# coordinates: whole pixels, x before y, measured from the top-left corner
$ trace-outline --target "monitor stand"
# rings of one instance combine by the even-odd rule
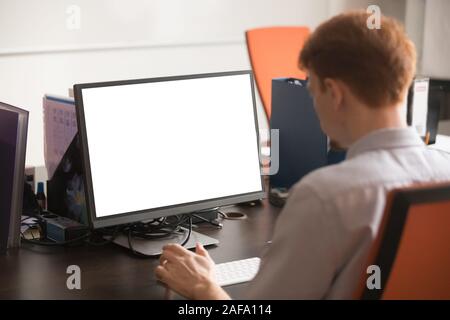
[[[149,239],[131,238],[133,249],[137,252],[149,256],[157,256],[161,254],[163,246],[170,243],[182,243],[186,236],[186,233],[181,234],[174,234],[169,236],[165,238],[148,240]],[[196,243],[200,243],[204,246],[213,245],[217,245],[219,242],[219,240],[194,231],[192,231],[190,237],[188,241],[184,246],[185,248],[190,249],[195,248]],[[119,234],[113,242],[125,248],[129,249],[128,237],[123,234]]]

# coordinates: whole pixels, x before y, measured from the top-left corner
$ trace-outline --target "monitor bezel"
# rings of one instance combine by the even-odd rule
[[[265,198],[265,187],[261,170],[261,160],[259,134],[253,75],[250,69],[239,71],[209,73],[175,76],[125,80],[101,82],[76,84],[73,86],[79,135],[80,139],[80,148],[83,167],[83,175],[86,203],[90,226],[95,229],[105,227],[132,223],[140,221],[144,221],[167,216],[182,214],[191,213],[212,208],[244,202],[259,200]],[[192,202],[173,205],[143,210],[121,213],[103,217],[97,217],[96,212],[91,170],[88,144],[88,140],[84,115],[84,109],[82,91],[84,89],[158,82],[214,77],[233,76],[236,75],[249,75],[251,87],[254,121],[256,133],[256,144],[260,169],[261,191],[252,192],[248,193]]]
[[[16,143],[15,158],[11,205],[9,214],[10,216],[8,237],[7,244],[8,248],[20,246],[21,241],[20,234],[23,199],[23,191],[25,179],[26,154],[27,148],[28,127],[29,119],[29,111],[25,110],[3,102],[0,102],[0,108],[18,114],[18,121]]]

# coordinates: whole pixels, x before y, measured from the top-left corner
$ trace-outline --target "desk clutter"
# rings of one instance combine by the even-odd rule
[[[120,235],[125,235],[125,241],[120,240],[122,244],[129,242],[126,237],[133,237],[151,239],[174,235],[184,235],[191,224],[206,223],[220,229],[222,219],[237,220],[245,219],[246,215],[237,211],[225,213],[219,209],[202,212],[195,212],[189,219],[182,214],[175,214],[175,222],[170,219],[152,219],[134,224],[117,223],[115,228],[101,228],[95,231],[91,229],[84,174],[86,160],[81,157],[87,138],[80,136],[78,119],[83,119],[82,127],[86,129],[84,114],[77,110],[77,105],[83,107],[81,93],[84,88],[94,89],[105,85],[110,87],[110,83],[80,85],[75,91],[76,98],[47,94],[43,97],[44,135],[44,157],[48,175],[48,182],[36,181],[25,172],[24,194],[17,192],[19,187],[11,176],[9,187],[17,196],[8,209],[11,214],[2,217],[1,248],[3,253],[8,247],[18,246],[20,235],[24,241],[50,241],[63,245],[79,243],[109,243]],[[305,80],[289,78],[272,79],[272,92],[270,128],[279,132],[271,142],[270,150],[271,164],[277,166],[275,173],[268,177],[269,184],[268,199],[273,206],[283,207],[289,196],[289,189],[306,175],[321,167],[338,163],[345,159],[346,151],[336,147],[321,129]],[[442,102],[442,83],[437,83],[426,78],[417,78],[411,87],[405,106],[405,116],[409,125],[414,126],[428,144],[436,143],[437,123]],[[2,129],[6,131],[8,118],[5,112],[16,115],[10,119],[12,126],[21,126],[21,146],[20,159],[11,158],[8,166],[2,165],[2,169],[15,170],[15,176],[19,178],[24,175],[20,168],[24,166],[27,122],[27,112],[5,104],[0,104]],[[229,77],[252,77],[250,72],[227,73],[189,76],[179,78],[183,80],[193,80],[197,78],[213,81]],[[24,217],[33,217],[34,220],[25,219],[24,228],[33,229],[30,240],[20,232],[20,217],[12,213],[18,211],[17,201],[23,203],[22,210]],[[236,203],[249,207],[258,206],[261,197],[255,196],[247,201]],[[164,84],[167,78],[146,79],[148,86],[154,82]],[[246,89],[250,97],[248,101],[254,102],[253,86]],[[114,82],[118,89],[123,84],[134,85],[137,81],[128,81],[121,83]],[[435,147],[439,149],[446,137],[440,137]],[[251,103],[245,106],[251,115],[255,112]],[[2,144],[2,148],[13,146],[16,141],[12,141],[9,146]],[[251,128],[255,123],[246,123]],[[7,154],[7,150],[2,150],[2,155]],[[36,193],[34,188],[36,182],[38,186]]]
[[[190,248],[199,240],[203,245],[218,244],[217,240],[200,234],[193,230],[197,224],[204,223],[220,229],[223,225],[220,220],[241,220],[247,217],[236,210],[232,212],[219,212],[219,207],[235,204],[256,206],[264,194],[256,143],[257,126],[255,112],[253,81],[251,71],[233,72],[104,83],[79,84],[74,86],[74,98],[46,94],[43,99],[44,129],[44,155],[48,178],[45,197],[43,181],[38,181],[38,192],[34,192],[34,176],[31,180],[31,189],[25,186],[24,208],[26,208],[21,236],[22,241],[38,245],[98,245],[113,242],[130,249],[132,253],[144,256],[157,254],[158,250],[149,249],[148,243],[152,240],[159,245],[165,240],[178,242]],[[190,188],[191,198],[184,197],[181,189],[172,192],[170,188],[154,188],[165,183],[171,175],[151,176],[145,171],[132,171],[137,167],[132,160],[141,158],[149,166],[154,158],[165,159],[157,164],[164,166],[167,160],[179,158],[177,154],[182,140],[159,139],[163,136],[184,136],[197,127],[204,129],[190,140],[193,148],[197,142],[197,152],[210,149],[211,143],[202,138],[204,130],[208,129],[215,142],[230,152],[248,150],[229,170],[220,156],[215,155],[216,168],[207,175],[202,175],[203,168],[212,163],[210,159],[203,157],[195,158],[203,164],[187,178],[188,171],[180,171],[180,184],[198,178],[204,182],[196,187],[186,185],[184,191]],[[184,102],[190,109],[191,121],[198,125],[183,129],[179,124],[171,128],[172,120],[182,112],[176,94],[170,100],[165,94],[163,99],[157,98],[167,90],[187,92],[186,87],[191,94],[184,97]],[[118,188],[111,189],[111,179],[106,177],[102,186],[94,185],[103,176],[98,174],[102,167],[117,158],[124,147],[122,140],[135,145],[127,151],[136,155],[124,158],[108,170],[108,175],[116,169]],[[152,131],[152,126],[136,124],[141,120],[133,115],[143,112],[142,103],[134,101],[136,94],[146,99],[157,99],[145,109],[149,114],[141,119],[155,119],[163,125],[160,130]],[[211,102],[207,99],[200,105],[197,98],[205,93],[205,85],[209,86],[211,97],[222,96],[225,89],[229,106],[239,106],[234,108],[224,108],[218,103],[214,113],[205,113],[206,107],[211,110]],[[228,117],[246,119],[233,128],[239,135],[231,138],[227,135]],[[146,137],[153,137],[163,143],[152,145],[153,156],[149,158],[146,152],[148,141]],[[222,190],[223,180],[241,177],[241,184],[227,182],[229,186]],[[108,105],[108,119],[96,112]],[[124,103],[116,103],[121,96],[132,102],[124,108]],[[102,195],[107,194],[108,201],[114,203],[111,207],[100,200]],[[109,153],[108,157],[97,163],[92,162]],[[240,137],[254,134],[255,138],[247,140]],[[168,173],[175,169],[174,163],[166,168]],[[90,147],[100,139],[104,140],[95,147]],[[175,109],[165,115],[159,111]],[[212,182],[207,179],[211,176],[218,177]],[[171,149],[177,151],[172,155],[167,154]],[[151,181],[144,186],[140,180]],[[119,173],[127,171],[127,178]],[[217,189],[209,194],[211,186]],[[169,186],[177,187],[174,180]],[[226,176],[221,173],[225,170],[229,171]],[[121,202],[121,196],[129,198]],[[209,114],[210,120],[202,119]],[[112,89],[106,94],[104,88]],[[211,123],[215,123],[215,128],[210,128]],[[247,175],[247,186],[243,181]],[[92,93],[97,96],[91,100]],[[198,194],[197,189],[205,194]],[[132,87],[134,91],[125,90]],[[134,186],[121,188],[126,185]]]
[[[42,211],[41,214],[32,216],[23,216],[21,223],[21,240],[25,243],[44,246],[62,246],[66,247],[81,246],[100,246],[109,244],[113,242],[118,244],[128,249],[135,255],[142,257],[153,257],[161,254],[162,244],[177,242],[188,248],[194,248],[197,242],[201,242],[204,246],[215,245],[219,243],[216,239],[205,236],[197,232],[193,231],[192,219],[190,215],[184,215],[172,216],[159,219],[154,219],[150,221],[116,226],[97,229],[92,229],[71,219],[57,215],[48,211]]]

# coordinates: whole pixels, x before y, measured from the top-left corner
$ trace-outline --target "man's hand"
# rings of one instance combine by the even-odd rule
[[[156,277],[170,288],[189,299],[231,299],[216,282],[214,272],[214,263],[208,253],[201,244],[197,244],[195,253],[188,250],[177,244],[170,244],[163,247],[163,252],[160,258],[160,264],[155,270]]]

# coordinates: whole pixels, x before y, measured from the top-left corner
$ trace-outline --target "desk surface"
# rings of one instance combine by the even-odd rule
[[[155,279],[153,269],[158,265],[158,258],[140,258],[132,255],[125,249],[113,244],[98,247],[88,246],[68,248],[51,248],[27,244],[23,244],[21,249],[12,251],[7,256],[0,256],[0,299],[164,299],[166,291],[164,286]],[[225,208],[224,212],[238,210],[247,214],[248,218],[244,220],[225,220],[223,229],[219,230],[204,224],[196,230],[220,240],[220,244],[209,248],[209,252],[213,259],[218,263],[261,255],[271,237],[275,220],[280,209],[271,206],[265,199],[262,204],[254,207]],[[78,265],[81,270],[81,290],[68,290],[66,284],[68,276],[66,270],[69,265]],[[225,287],[226,292],[238,299],[245,289],[246,283]]]
[[[436,143],[432,145],[430,145],[431,148],[443,151],[449,153],[450,153],[450,136],[442,135],[437,135],[436,139]]]

